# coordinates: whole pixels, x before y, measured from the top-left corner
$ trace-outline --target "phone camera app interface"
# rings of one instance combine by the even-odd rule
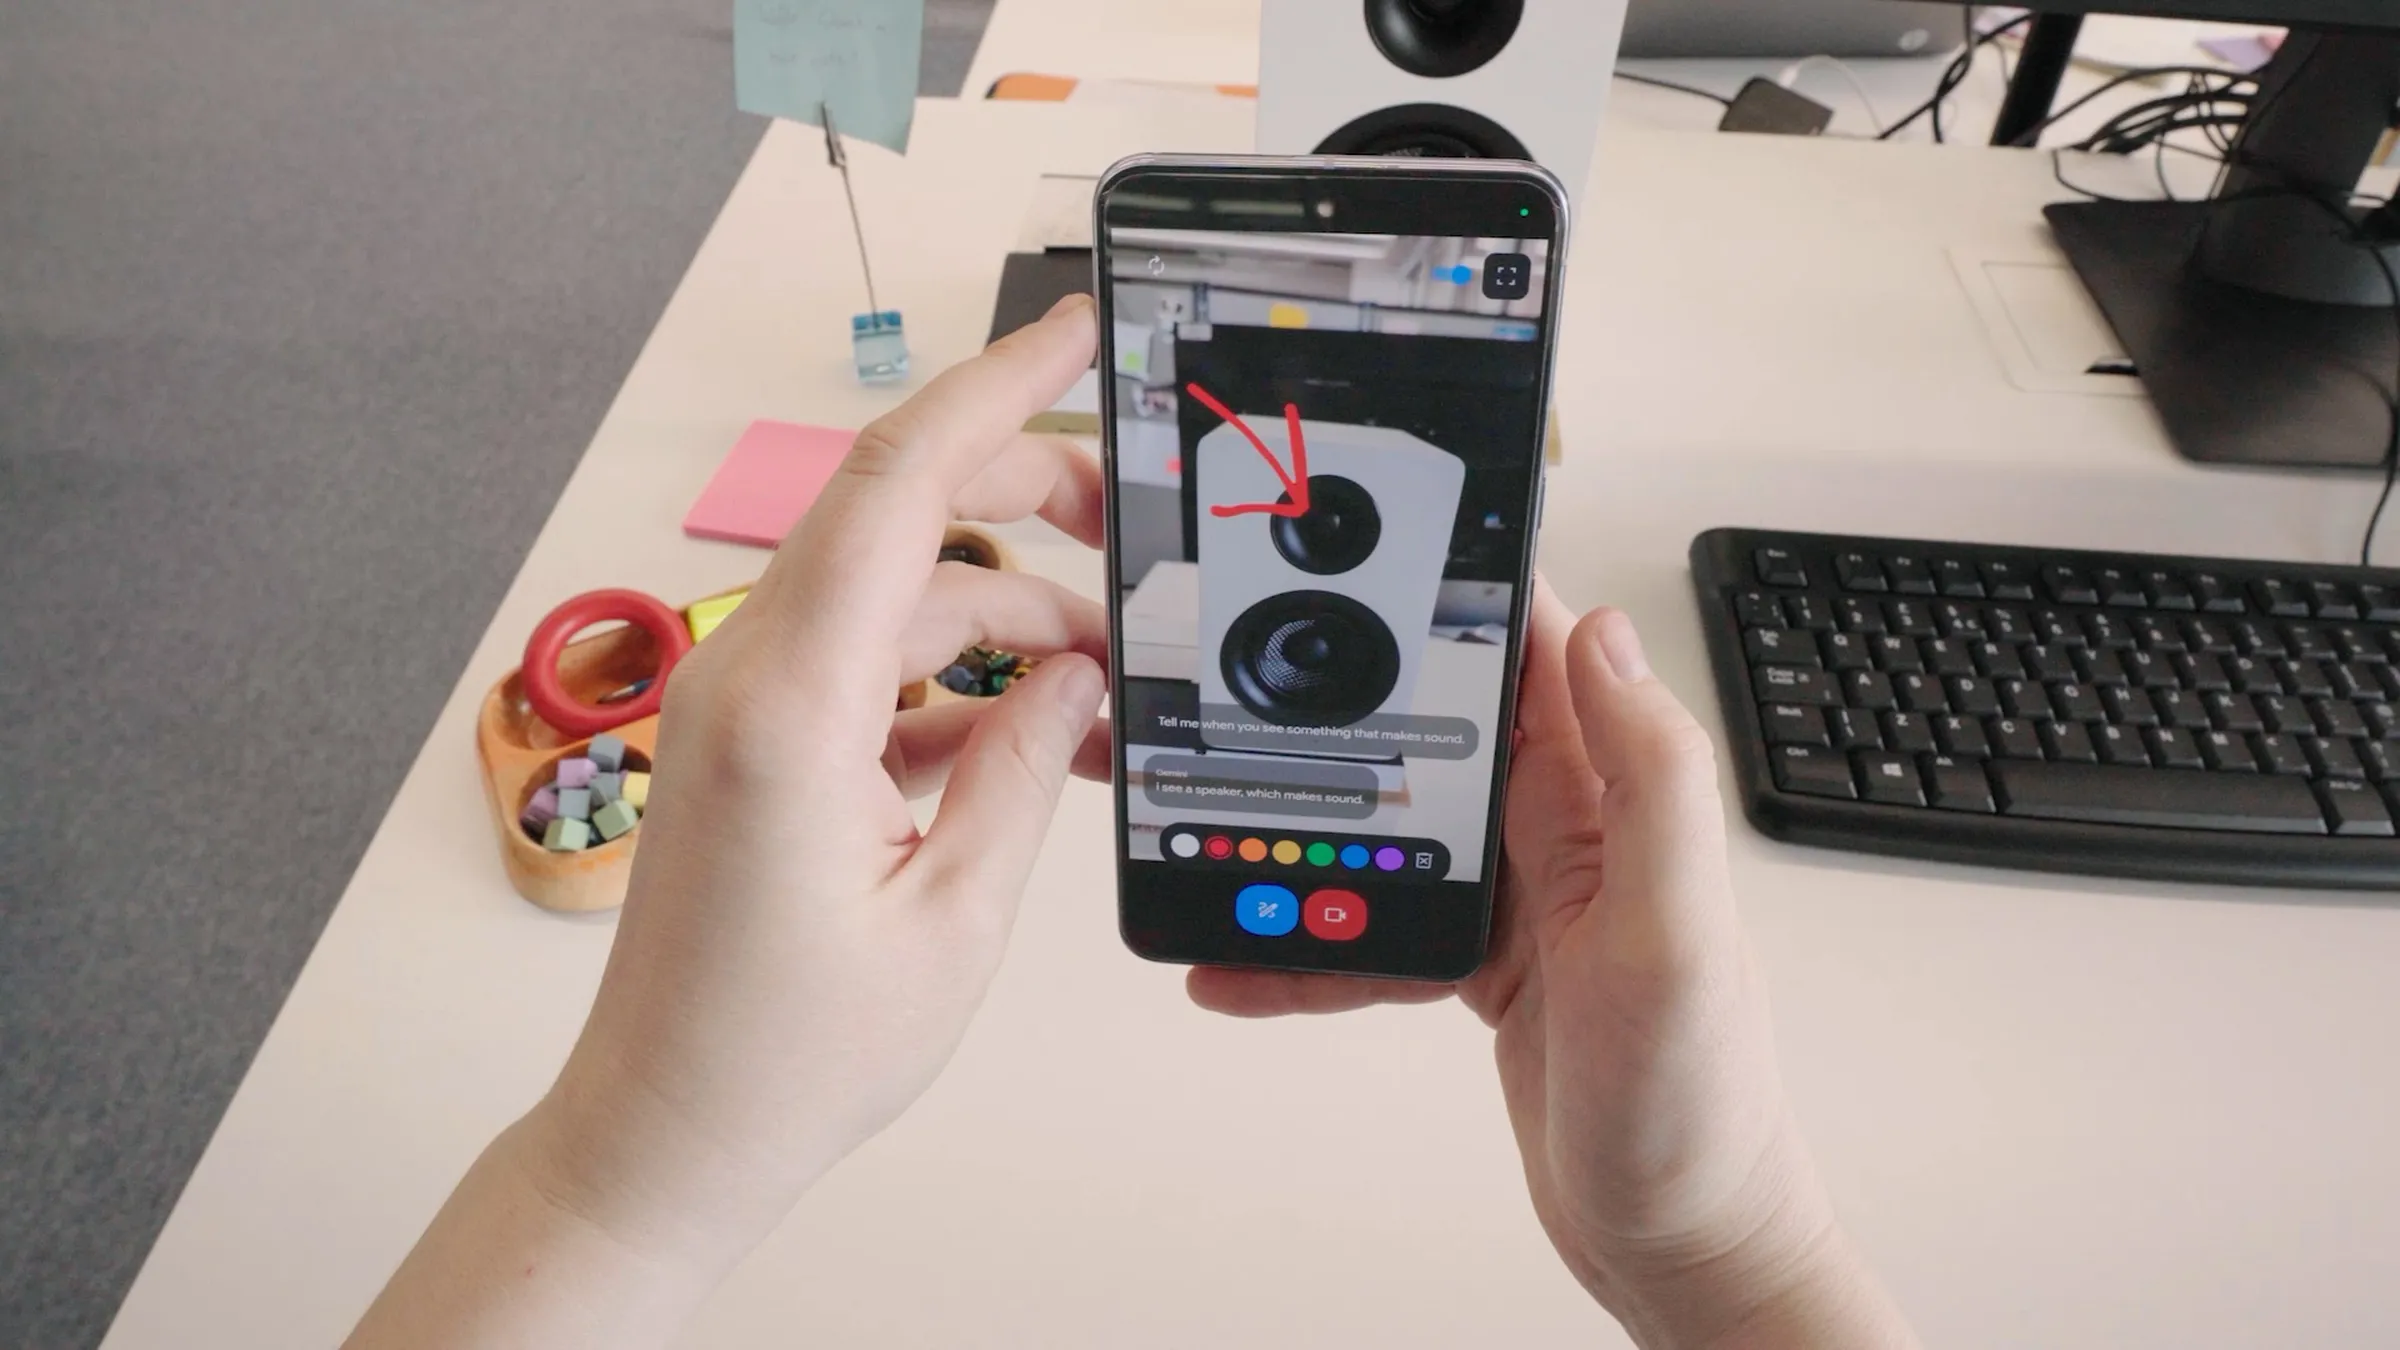
[[[1530,294],[1533,268],[1531,258],[1522,252],[1492,253],[1485,261],[1482,272],[1482,293],[1488,299],[1508,301],[1524,299]]]
[[[1125,762],[1126,857],[1220,886],[1246,934],[1343,943],[1375,930],[1370,914],[1400,887],[1426,892],[1483,879],[1515,588],[1530,538],[1529,502],[1539,447],[1545,242],[1538,239],[1167,228],[1110,222],[1110,288],[1123,702],[1116,716]]]

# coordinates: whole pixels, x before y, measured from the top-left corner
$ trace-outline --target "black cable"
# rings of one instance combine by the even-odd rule
[[[1878,140],[1890,140],[1908,126],[1931,113],[1938,119],[1938,109],[1965,80],[1981,47],[2033,21],[2036,15],[2028,12],[1972,39],[1944,71],[1932,96],[1879,134]]]
[[[2400,374],[2396,374],[2395,393],[2391,404],[2393,417],[2392,437],[2385,456],[2382,486],[2362,539],[2360,550],[2360,566],[2371,566],[2372,549],[2381,520],[2394,493],[2395,481],[2400,479]],[[2383,277],[2391,300],[2396,324],[2400,324],[2400,281],[2378,241],[2359,232],[2355,221],[2351,223],[2355,241],[2366,249]],[[2351,221],[2347,211],[2336,211],[2344,221]]]
[[[1612,72],[1613,78],[1706,99],[1729,108],[1734,104],[1732,98],[1692,86],[1618,69]]]
[[[2037,144],[2040,134],[2109,91],[2130,82],[2175,74],[2200,74],[2224,77],[2233,74],[2220,68],[2189,66],[2168,66],[2129,71],[2111,79],[2076,99],[2026,130],[2012,143],[2023,148]],[[2252,77],[2234,76],[2227,85],[2256,83]]]

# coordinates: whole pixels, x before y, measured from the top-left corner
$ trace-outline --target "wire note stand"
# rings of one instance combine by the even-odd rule
[[[840,173],[856,242],[869,306],[868,312],[852,316],[851,335],[856,373],[863,384],[894,383],[906,378],[910,366],[900,311],[882,309],[877,298],[863,229],[850,176],[848,161],[828,103],[821,101],[819,109],[829,164]]]

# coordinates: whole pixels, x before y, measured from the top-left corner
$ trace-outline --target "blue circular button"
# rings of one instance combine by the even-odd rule
[[[1371,856],[1370,851],[1362,844],[1352,843],[1341,848],[1339,858],[1344,867],[1354,870],[1366,868],[1369,864]]]
[[[1280,936],[1290,933],[1300,923],[1300,907],[1296,894],[1287,887],[1266,883],[1255,883],[1243,887],[1236,897],[1235,908],[1237,922],[1244,931],[1261,936]]]

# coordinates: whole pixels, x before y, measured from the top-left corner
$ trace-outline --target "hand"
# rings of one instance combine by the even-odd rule
[[[1546,585],[1536,582],[1503,830],[1504,858],[1490,961],[1454,991],[1495,1030],[1499,1075],[1539,1221],[1578,1280],[1646,1346],[1903,1345],[1909,1333],[1846,1249],[1786,1106],[1774,1055],[1765,989],[1735,912],[1710,739],[1650,669],[1629,619],[1603,609],[1577,623]],[[1329,976],[1198,968],[1187,977],[1193,999],[1220,1012],[1256,1016],[1440,999],[1450,988]]]
[[[904,1111],[951,1058],[1000,961],[1025,882],[1070,769],[1107,777],[1102,607],[1039,578],[934,562],[950,520],[1008,521],[1035,513],[1091,546],[1102,538],[1100,469],[1071,442],[1019,431],[1091,365],[1096,333],[1090,300],[1075,296],[869,426],[743,605],[679,665],[668,684],[650,804],[614,946],[585,1031],[549,1096],[486,1152],[356,1334],[354,1345],[661,1344],[717,1278],[777,1224],[815,1177]],[[894,713],[898,687],[939,671],[971,644],[1045,658],[998,699]],[[946,786],[937,818],[920,833],[906,798]]]

